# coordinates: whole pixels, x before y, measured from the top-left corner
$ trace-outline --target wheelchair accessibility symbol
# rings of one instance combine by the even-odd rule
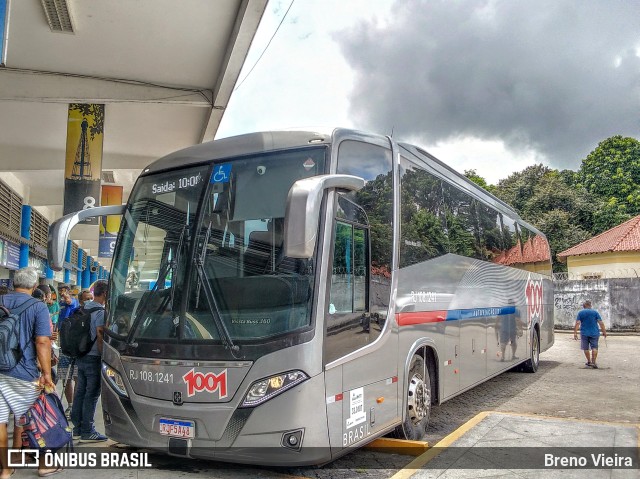
[[[222,165],[215,166],[211,176],[210,183],[226,183],[230,181],[231,164],[224,164]]]

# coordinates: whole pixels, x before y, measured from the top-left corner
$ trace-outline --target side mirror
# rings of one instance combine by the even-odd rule
[[[114,215],[122,215],[125,210],[125,205],[114,205],[91,208],[74,213],[68,214],[57,220],[50,226],[48,240],[48,265],[52,270],[59,271],[63,269],[68,237],[71,231],[79,222],[92,217]]]
[[[338,189],[356,191],[364,187],[365,179],[355,176],[349,175],[331,174],[333,175],[322,175],[299,180],[294,183],[289,191],[286,208],[284,234],[284,255],[293,258],[311,258],[314,252],[318,231],[320,209],[324,191],[328,189]]]

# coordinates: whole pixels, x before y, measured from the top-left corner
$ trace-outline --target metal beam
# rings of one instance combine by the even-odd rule
[[[229,102],[230,98],[239,76],[253,39],[263,14],[266,8],[267,0],[244,0],[240,5],[232,33],[229,37],[222,66],[215,84],[209,118],[203,128],[199,142],[213,140],[225,109]]]
[[[19,69],[1,68],[0,73],[0,101],[24,101],[40,103],[144,103],[186,105],[207,108],[211,107],[213,100],[211,91],[176,86],[156,85],[128,80],[91,77],[82,75]]]

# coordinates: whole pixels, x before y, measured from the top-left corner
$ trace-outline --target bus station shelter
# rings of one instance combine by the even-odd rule
[[[49,224],[62,216],[68,149],[67,130],[70,123],[70,105],[104,105],[100,172],[92,172],[101,184],[122,187],[122,202],[126,201],[135,180],[143,168],[156,159],[174,150],[213,139],[225,111],[268,0],[135,0],[0,0],[1,63],[0,68],[0,281],[9,281],[11,271],[27,265],[36,266],[48,281],[65,281],[85,288],[96,279],[108,276],[110,260],[98,256],[98,225],[80,225],[74,229],[69,257],[64,271],[53,274],[46,262],[46,239]]]

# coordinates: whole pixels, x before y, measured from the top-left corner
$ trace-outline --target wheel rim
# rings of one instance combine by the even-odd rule
[[[409,417],[412,423],[416,424],[428,417],[431,402],[430,395],[430,390],[426,386],[420,375],[414,375],[409,383],[408,396],[408,411]]]
[[[536,367],[538,366],[539,362],[539,343],[537,334],[534,334],[533,342],[532,347],[532,359]]]

